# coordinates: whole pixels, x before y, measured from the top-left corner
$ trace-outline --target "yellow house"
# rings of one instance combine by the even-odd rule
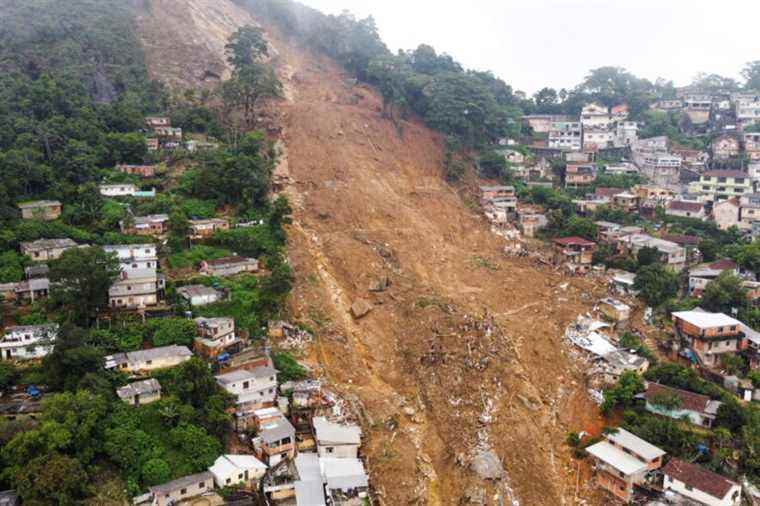
[[[700,178],[699,182],[690,183],[689,192],[701,194],[708,201],[723,200],[734,197],[742,197],[743,195],[752,193],[752,182],[748,174],[742,171],[734,170],[716,170],[705,172]]]

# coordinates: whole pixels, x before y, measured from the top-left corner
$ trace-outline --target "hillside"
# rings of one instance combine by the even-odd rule
[[[445,184],[441,177],[442,139],[416,121],[402,122],[400,129],[381,117],[381,99],[374,90],[355,85],[334,63],[293,44],[267,26],[288,98],[277,106],[281,121],[283,156],[278,172],[290,180],[287,191],[295,208],[288,253],[298,279],[290,304],[294,318],[316,329],[318,338],[307,360],[356,403],[369,436],[366,452],[374,486],[381,504],[458,504],[465,496],[477,498],[481,489],[524,504],[573,504],[576,480],[564,442],[567,431],[596,426],[595,410],[587,398],[581,372],[567,355],[561,336],[565,325],[590,306],[583,298],[592,285],[591,281],[567,280],[524,259],[504,258],[502,242],[468,204],[471,198]],[[172,85],[196,86],[204,75],[224,75],[223,44],[234,27],[251,22],[248,14],[225,1],[197,0],[158,1],[140,24],[150,73]],[[497,484],[487,483],[465,469],[490,445],[503,462],[508,477]],[[371,302],[373,310],[359,321],[351,317],[350,306],[361,297]],[[387,277],[391,285],[383,292],[369,292],[370,285]]]

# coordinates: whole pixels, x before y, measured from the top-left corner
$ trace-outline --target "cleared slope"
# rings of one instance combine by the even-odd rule
[[[295,316],[319,331],[308,360],[340,389],[362,415],[368,437],[366,451],[374,485],[383,504],[459,504],[462,497],[484,490],[490,504],[496,493],[508,499],[512,494],[524,505],[573,504],[577,480],[564,441],[567,431],[597,427],[596,410],[587,399],[581,372],[567,356],[560,336],[566,324],[589,307],[580,297],[593,287],[589,281],[564,279],[527,261],[503,257],[501,239],[491,234],[486,224],[440,176],[443,140],[420,124],[406,121],[400,130],[380,115],[380,100],[373,90],[355,85],[333,63],[287,41],[271,30],[288,99],[279,106],[282,116],[284,157],[279,171],[292,177],[287,190],[296,209],[289,252],[298,278],[290,306]],[[161,14],[142,27],[145,41],[160,41],[164,17],[183,9],[196,14],[211,8],[235,14],[228,16],[191,15],[175,19],[181,53],[172,53],[175,40],[146,45],[152,72],[170,83],[188,85],[180,76],[197,74],[200,62],[184,58],[196,42],[206,65],[223,65],[223,39],[239,24],[250,23],[250,17],[224,0],[163,0]],[[483,438],[496,450],[508,473],[508,483],[486,483],[469,471],[474,449]],[[357,322],[350,316],[349,308],[360,297],[373,302],[373,312]],[[384,293],[369,293],[369,284],[386,275],[392,284]]]

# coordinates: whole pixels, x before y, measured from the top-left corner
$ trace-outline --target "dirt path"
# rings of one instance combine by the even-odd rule
[[[281,104],[283,157],[277,175],[291,181],[286,190],[295,209],[288,253],[298,279],[290,303],[293,316],[317,330],[317,340],[308,352],[310,363],[360,409],[367,438],[363,448],[379,503],[391,506],[408,504],[455,505],[482,494],[487,504],[555,505],[576,503],[576,488],[584,495],[564,442],[568,431],[600,426],[596,409],[587,397],[581,369],[568,358],[561,338],[565,326],[599,297],[591,281],[565,278],[522,259],[507,259],[502,253],[504,243],[441,177],[442,139],[417,122],[404,122],[399,129],[381,116],[381,100],[371,88],[351,85],[349,77],[330,61],[294,45],[270,30],[287,96]],[[141,20],[152,74],[174,84],[197,85],[208,68],[224,70],[222,38],[252,19],[226,0],[154,0],[154,17]],[[501,482],[483,481],[470,470],[474,454],[486,447],[494,449],[507,473]],[[360,297],[372,302],[373,311],[357,322],[350,315],[350,305]],[[369,292],[370,284],[387,276],[391,286],[383,292]],[[178,40],[167,41],[160,33],[164,25]],[[181,67],[196,46],[200,56]],[[184,13],[167,21],[178,9]]]

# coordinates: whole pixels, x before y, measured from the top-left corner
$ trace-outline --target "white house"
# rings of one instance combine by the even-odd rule
[[[185,300],[192,306],[204,306],[218,302],[223,299],[223,294],[214,288],[203,285],[188,285],[178,288],[177,289],[177,294]]]
[[[191,351],[185,346],[172,345],[163,347],[124,353],[119,353],[105,357],[105,369],[115,369],[129,373],[134,373],[168,368],[177,366],[186,361],[191,359],[193,355]]]
[[[139,269],[153,269],[157,268],[157,246],[154,244],[131,244],[129,245],[109,245],[102,247],[106,253],[112,253],[116,255],[121,265],[122,270]]]
[[[646,402],[645,409],[655,414],[679,420],[685,417],[693,424],[704,427],[712,427],[717,414],[718,409],[722,403],[711,399],[707,396],[673,388],[649,382],[643,395]]]
[[[104,184],[99,187],[101,195],[109,197],[131,196],[138,192],[139,190],[136,185],[127,183],[120,184]]]
[[[739,506],[741,502],[741,486],[734,482],[722,476],[712,472],[696,464],[686,462],[673,458],[663,467],[664,480],[663,487],[666,492],[670,491],[706,506]]]
[[[149,379],[135,382],[120,388],[116,391],[118,397],[124,402],[130,405],[136,406],[148,404],[161,399],[161,384],[154,378]]]
[[[19,326],[8,327],[5,334],[0,341],[0,360],[24,360],[42,358],[52,351],[58,331],[58,324],[45,324],[43,325]]]
[[[277,371],[271,367],[261,366],[250,370],[242,369],[215,376],[217,383],[229,393],[236,396],[236,410],[238,415],[252,414],[255,410],[275,402],[277,394]]]
[[[217,487],[221,488],[239,485],[248,486],[252,486],[262,478],[267,470],[267,466],[252,455],[230,455],[221,455],[209,469],[209,471],[214,477],[214,481]]]
[[[320,457],[340,458],[357,458],[359,448],[361,444],[361,428],[356,425],[345,425],[331,422],[323,417],[314,417],[313,422],[317,445],[318,453]]]

